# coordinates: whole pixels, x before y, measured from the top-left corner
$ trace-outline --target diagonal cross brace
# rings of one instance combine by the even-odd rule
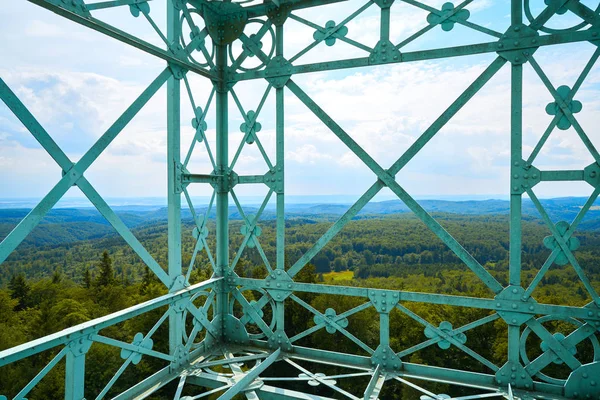
[[[278,349],[272,353],[272,354],[259,364],[246,373],[244,377],[226,391],[223,395],[218,398],[221,400],[230,400],[239,393],[241,392],[258,377],[263,372],[274,363],[276,362],[281,352],[281,349]]]
[[[392,171],[385,170],[364,150],[298,86],[292,80],[288,80],[287,86],[337,137],[368,167],[376,174],[378,178],[398,196],[416,216],[424,222],[481,280],[483,283],[495,293],[502,291],[503,286],[469,253],[433,218],[399,185],[394,178],[395,173]]]
[[[71,174],[66,174],[52,190],[0,244],[0,262],[1,264],[41,220],[45,215],[75,182],[78,186],[99,211],[147,265],[168,288],[171,284],[171,280],[166,273],[142,245],[82,174],[119,133],[122,129],[137,113],[160,87],[171,74],[167,68],[151,84],[84,156],[80,161],[73,165],[71,161],[29,111],[4,82],[0,78],[0,97],[42,146],[65,172],[71,171]]]
[[[504,58],[498,57],[430,126],[389,169],[389,173],[395,174],[401,170],[438,132],[480,89],[495,75],[506,62]],[[359,198],[342,217],[331,226],[328,230],[290,269],[288,273],[291,277],[295,276],[355,215],[384,187],[383,181],[378,180]]]

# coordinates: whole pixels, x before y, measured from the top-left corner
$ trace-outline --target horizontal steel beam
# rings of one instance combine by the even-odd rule
[[[546,35],[534,38],[535,42],[522,40],[516,46],[513,42],[507,43],[503,40],[474,44],[426,50],[420,50],[401,53],[401,59],[395,60],[381,61],[377,60],[373,61],[369,56],[365,57],[316,63],[296,65],[282,71],[282,75],[330,71],[334,70],[400,63],[431,60],[435,59],[491,53],[496,53],[500,51],[526,50],[542,46],[597,40],[600,36],[600,30],[593,28],[581,31]],[[237,82],[237,81],[266,78],[266,71],[264,70],[239,73],[230,73],[228,80]],[[268,76],[271,79],[280,75],[273,74]]]
[[[46,0],[28,0],[28,1],[51,11],[72,21],[96,31],[104,34],[152,55],[174,64],[186,70],[191,71],[212,80],[220,81],[220,78],[206,70],[195,65],[186,60],[182,60],[176,57],[170,52],[142,40],[121,30],[92,17],[86,17],[61,7],[55,5]]]
[[[213,278],[177,292],[167,294],[148,301],[125,309],[112,314],[83,323],[61,331],[0,352],[0,367],[55,347],[78,339],[84,336],[95,333],[105,328],[119,323],[150,311],[191,296],[197,292],[211,287],[224,278]]]
[[[591,321],[600,321],[600,311],[589,308],[536,303],[528,303],[500,300],[451,295],[446,295],[427,293],[366,288],[345,286],[288,282],[288,289],[294,292],[300,292],[348,296],[355,297],[369,298],[369,293],[385,293],[389,295],[398,294],[400,302],[414,302],[472,308],[484,309],[500,311],[507,310],[513,310],[513,303],[517,304],[519,312],[533,315],[551,315],[579,318]],[[228,283],[242,286],[253,289],[270,289],[270,283],[265,279],[239,278],[228,278]]]

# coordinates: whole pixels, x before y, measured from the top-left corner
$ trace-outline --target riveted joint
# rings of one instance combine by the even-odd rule
[[[541,181],[541,174],[539,170],[522,159],[521,161],[514,161],[511,171],[511,194],[522,194],[536,185]]]
[[[180,162],[174,161],[175,166],[174,169],[174,184],[175,182],[174,193],[178,194],[182,193],[184,189],[190,182],[185,181],[185,176],[190,174]]]
[[[496,381],[500,386],[507,386],[510,384],[514,388],[529,389],[533,389],[533,381],[530,375],[520,363],[516,362],[507,362],[504,366],[499,369],[495,375]]]
[[[537,303],[533,298],[525,296],[525,289],[519,286],[512,285],[507,287],[495,297],[496,304],[496,311],[501,318],[509,325],[515,326],[519,326],[525,323],[529,320],[534,317]]]
[[[83,0],[45,0],[48,2],[71,12],[82,16],[88,18],[92,17],[88,9]]]
[[[284,193],[284,186],[283,169],[280,167],[275,167],[271,169],[271,170],[264,174],[263,179],[264,184],[271,189],[276,193]]]
[[[379,313],[383,313],[388,314],[398,303],[400,299],[398,292],[385,290],[369,290],[368,296],[373,306],[377,311]]]
[[[527,62],[530,56],[532,56],[539,47],[539,33],[535,30],[523,24],[519,24],[510,27],[499,40],[497,43],[497,53],[502,57],[514,65],[521,65]]]
[[[400,371],[403,365],[401,360],[396,354],[389,346],[385,345],[380,345],[376,350],[371,357],[371,363],[373,366],[380,365],[384,372],[391,372]]]
[[[93,343],[91,335],[82,336],[68,343],[67,346],[70,352],[76,357],[81,356],[87,353]]]
[[[293,346],[285,332],[282,330],[276,330],[271,336],[268,341],[268,347],[271,349],[275,349],[280,348],[282,351],[291,352],[293,351]]]
[[[72,186],[76,186],[77,181],[82,177],[82,174],[75,170],[74,166],[72,166],[69,170],[65,171],[66,170],[62,170],[62,177],[68,176],[68,179],[72,181]]]
[[[374,0],[374,3],[382,9],[389,9],[393,5],[394,1],[395,0]]]

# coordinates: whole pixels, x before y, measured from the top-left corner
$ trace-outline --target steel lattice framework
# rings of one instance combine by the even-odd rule
[[[474,387],[481,393],[466,398],[600,398],[600,298],[572,252],[579,246],[573,233],[600,193],[600,155],[574,116],[582,109],[575,96],[600,55],[597,48],[572,87],[553,85],[533,55],[542,46],[582,42],[599,43],[600,8],[593,10],[578,0],[546,0],[542,12],[534,16],[528,0],[512,0],[510,25],[504,33],[469,21],[471,0],[436,8],[415,0],[370,0],[342,20],[321,26],[297,15],[297,10],[334,3],[340,0],[273,0],[258,4],[197,0],[167,0],[167,33],[162,32],[149,14],[152,3],[145,0],[117,0],[88,3],[81,0],[29,0],[39,6],[166,61],[166,67],[78,161],[72,162],[1,78],[0,97],[59,166],[64,176],[0,244],[0,262],[4,261],[69,189],[76,185],[170,291],[165,296],[1,352],[0,367],[53,348],[58,353],[13,399],[22,399],[64,358],[66,367],[65,398],[83,400],[86,352],[96,342],[122,349],[123,364],[101,393],[86,394],[101,400],[129,365],[147,356],[162,359],[170,364],[115,398],[144,398],[174,379],[179,382],[174,398],[179,400],[185,387],[197,387],[195,399],[219,392],[224,400],[243,393],[248,399],[317,399],[321,397],[278,387],[278,381],[297,380],[330,387],[341,397],[375,399],[384,385],[400,382],[421,391],[426,399],[449,398],[415,385],[414,380],[429,380]],[[395,176],[502,68],[510,68],[511,106],[510,259],[509,284],[504,286],[406,192]],[[473,55],[494,52],[496,58],[390,167],[381,166],[292,79],[296,74]],[[491,296],[483,298],[301,283],[293,280],[300,271],[377,193],[387,186],[489,289]],[[292,267],[285,268],[284,169],[284,92],[287,88],[374,173],[375,182]],[[159,265],[85,178],[85,172],[165,82],[168,96],[168,268]],[[522,151],[523,65],[529,64],[555,100],[546,109],[554,117],[527,160]],[[552,234],[545,242],[552,252],[528,286],[522,286],[521,255],[521,206],[524,193],[532,200]],[[536,157],[554,129],[574,128],[595,161],[583,170],[544,171],[535,167]],[[535,194],[534,186],[543,181],[586,181],[594,191],[573,221],[554,224]],[[541,304],[531,295],[553,264],[568,264],[574,269],[593,301],[583,307]],[[491,323],[504,323],[508,333],[507,362],[499,366],[469,348],[464,339],[472,329]],[[456,23],[490,37],[483,43],[404,52],[404,47],[437,27],[450,32]],[[460,365],[437,367],[408,363],[405,358],[421,349],[436,345],[443,349],[454,346],[467,354],[488,373],[463,372]],[[165,44],[160,48],[95,18],[96,10],[115,7],[147,20]],[[487,315],[457,328],[448,321],[436,326],[407,307],[412,302],[485,310]],[[168,309],[149,332],[139,333],[130,344],[102,335],[101,330],[165,305]],[[428,12],[422,28],[399,43],[390,42],[391,8],[400,2]],[[390,348],[390,312],[397,310],[424,327],[428,339],[409,348]],[[347,24],[371,7],[380,9],[380,38],[373,49],[349,37]],[[362,355],[301,347],[297,341],[322,329],[353,341]],[[261,143],[258,118],[271,90],[276,96],[276,158],[271,161]],[[339,40],[364,51],[364,57],[304,64],[299,59],[316,46],[333,46]],[[276,199],[276,262],[272,266],[260,245],[260,216],[273,195]],[[379,344],[374,349],[353,334],[347,318],[371,308],[379,315]],[[319,311],[298,296],[301,292],[348,296],[361,299],[359,306],[338,314],[334,309]],[[314,41],[296,55],[284,55],[284,29],[290,19],[312,28]],[[189,268],[182,267],[181,197],[194,215],[196,243]],[[269,191],[255,216],[246,215],[235,192],[236,185],[265,184]],[[268,274],[264,280],[239,277],[233,270],[248,247],[257,248]],[[193,108],[195,136],[182,162],[180,139],[180,99],[187,94]],[[287,334],[285,306],[294,302],[314,315],[315,326],[291,337]],[[244,108],[233,86],[238,82],[261,79],[269,83],[254,112]],[[264,175],[245,175],[235,168],[243,147],[257,145],[268,168]],[[233,158],[229,153],[228,105],[232,99],[245,121],[241,128],[244,136]],[[230,260],[228,210],[231,198],[243,219],[243,243]],[[199,184],[212,188],[213,195],[205,215],[197,215],[187,187]],[[206,251],[214,277],[197,285],[188,284],[196,256]],[[193,73],[210,80],[213,86],[204,109],[198,106],[187,77]],[[187,169],[195,146],[204,146],[214,172],[196,175]],[[295,378],[261,376],[266,369],[282,361],[296,368],[301,375]],[[152,336],[162,324],[169,324],[169,353],[153,350]],[[211,149],[206,136],[206,115],[212,103],[216,109],[216,149]],[[331,377],[313,372],[301,363],[339,365],[349,372]],[[556,30],[545,26],[550,18],[567,13],[578,18],[578,25]],[[344,390],[343,379],[363,376],[370,380],[363,393],[354,394]],[[207,215],[216,207],[216,254],[212,255],[208,242]],[[593,343],[594,361],[584,365],[573,349],[585,340]],[[543,373],[551,363],[564,363],[572,372],[567,379],[557,379]],[[529,360],[526,341],[533,334],[545,343],[541,355]],[[544,323],[557,320],[577,327],[567,336],[552,332]],[[252,36],[244,32],[251,22],[261,26]],[[252,302],[243,294],[250,290],[261,294]],[[261,62],[255,68],[244,66],[250,57]],[[272,49],[263,48],[263,39],[272,36]],[[210,368],[228,366],[230,373],[219,373]],[[189,39],[181,33],[184,26],[191,31]],[[193,15],[202,17],[204,27],[199,26]],[[243,49],[235,56],[232,47]]]

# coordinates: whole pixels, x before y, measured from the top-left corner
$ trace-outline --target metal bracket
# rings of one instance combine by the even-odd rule
[[[402,367],[402,362],[396,354],[389,346],[385,345],[380,345],[376,350],[371,357],[371,361],[372,365],[381,365],[384,371],[399,371]]]
[[[282,330],[276,330],[273,335],[269,338],[268,343],[269,348],[273,349],[280,348],[285,351],[292,351],[293,347],[286,333]]]
[[[175,371],[180,369],[188,365],[190,360],[189,357],[189,353],[183,345],[178,345],[173,355],[173,360],[169,366],[170,371]]]
[[[224,332],[223,338],[225,342],[236,344],[244,344],[248,343],[249,339],[248,333],[245,327],[239,319],[230,314],[226,314],[223,322]]]
[[[527,60],[539,47],[539,33],[535,30],[523,24],[510,27],[504,34],[497,44],[499,55],[514,65],[523,65]]]
[[[578,398],[597,398],[600,392],[600,362],[595,362],[583,365],[571,373],[567,380],[565,387],[565,395],[569,398],[577,399]]]
[[[522,365],[517,362],[511,362],[509,361],[500,368],[496,373],[496,382],[500,385],[507,385],[509,384],[513,387],[521,388],[525,389],[529,389],[533,388],[533,382],[532,378]]]
[[[79,338],[68,343],[69,350],[75,357],[80,356],[87,353],[93,343],[92,338],[91,340],[91,335],[86,335],[88,336],[83,336]]]
[[[266,186],[275,191],[275,193],[284,193],[283,171],[282,167],[272,167],[274,168],[264,174],[264,182]]]
[[[495,297],[497,312],[500,317],[508,324],[514,326],[520,326],[534,316],[533,311],[537,303],[532,297],[524,298],[525,290],[519,286],[508,286]]]
[[[228,45],[240,37],[246,25],[248,18],[247,13],[239,3],[229,2],[223,2],[215,1],[204,4],[201,10],[201,14],[206,22],[206,26],[213,42],[218,45]]]
[[[292,4],[288,3],[279,6],[271,5],[267,6],[267,10],[266,13],[269,19],[275,26],[279,26],[283,25],[289,16],[292,10]]]
[[[522,160],[520,162],[516,160],[511,171],[511,194],[522,194],[537,184],[541,181],[541,173],[537,168],[531,165],[528,165],[526,161]]]
[[[69,11],[85,17],[87,18],[92,17],[88,9],[83,0],[45,0],[48,2]]]
[[[291,76],[293,67],[291,63],[286,59],[282,56],[274,56],[271,60],[266,67],[264,72],[266,79],[274,88],[279,89],[284,87],[287,83]]]
[[[175,176],[174,177],[175,186],[174,189],[176,194],[178,194],[182,193],[184,188],[189,182],[188,183],[184,183],[184,177],[186,173],[189,174],[187,170],[186,171],[182,164],[176,161],[174,161],[175,165],[174,172]]]
[[[394,44],[387,40],[380,40],[375,47],[369,57],[369,64],[372,65],[372,64],[393,63],[401,61],[402,56],[399,50],[395,48]]]
[[[278,269],[277,269],[267,277],[265,279],[266,290],[272,298],[276,301],[281,302],[283,301],[292,294],[293,279],[286,273],[288,272]]]
[[[388,291],[379,290],[375,291],[369,291],[369,298],[373,306],[377,311],[379,313],[388,313],[398,304],[399,300],[399,293],[392,291]]]
[[[390,9],[394,2],[394,0],[373,0],[375,4],[381,8],[382,9]]]
[[[599,164],[595,162],[587,166],[584,170],[584,180],[589,184],[595,188],[596,188],[600,187],[600,165],[597,165]]]

